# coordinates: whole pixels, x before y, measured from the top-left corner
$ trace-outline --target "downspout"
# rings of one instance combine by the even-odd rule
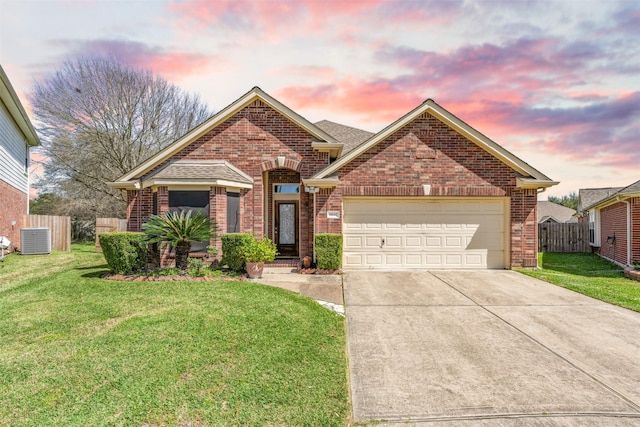
[[[627,207],[627,221],[626,219],[627,228],[626,232],[627,238],[627,260],[626,264],[627,266],[631,264],[631,226],[632,228],[631,219],[631,206],[630,202],[626,200],[622,200],[623,203],[626,203]]]
[[[316,250],[315,245],[316,225],[316,196],[317,192],[314,191],[313,194],[313,240],[312,244],[313,250],[312,256],[314,265],[316,262]]]

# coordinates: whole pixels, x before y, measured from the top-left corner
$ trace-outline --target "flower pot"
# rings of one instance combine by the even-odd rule
[[[245,267],[249,278],[261,278],[262,276],[264,266],[264,262],[246,262],[246,267]]]
[[[305,256],[303,259],[303,267],[306,268],[310,268],[311,264],[311,258],[309,256]]]

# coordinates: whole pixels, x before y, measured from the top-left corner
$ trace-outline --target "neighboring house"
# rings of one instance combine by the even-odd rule
[[[628,265],[635,261],[640,261],[640,180],[626,187],[617,187],[579,190],[579,213],[584,221],[588,221],[590,229],[590,243],[594,250],[602,256],[622,265]]]
[[[575,216],[576,210],[567,207],[550,201],[538,201],[537,205],[538,215],[538,223],[569,223],[578,222],[578,218]]]
[[[344,241],[343,269],[465,268],[505,268],[537,265],[537,230],[536,211],[538,190],[558,184],[465,123],[430,99],[375,134],[327,121],[312,123],[256,87],[197,127],[111,184],[115,188],[126,190],[128,202],[127,215],[129,230],[139,230],[150,215],[174,209],[202,208],[217,222],[220,232],[247,232],[273,239],[282,257],[298,258],[313,255],[313,240],[316,233],[342,233]]]
[[[40,144],[39,139],[29,119],[4,70],[0,66],[0,236],[5,236],[11,241],[13,247],[20,248],[20,229],[22,228],[23,216],[28,213],[29,193],[29,148]]]

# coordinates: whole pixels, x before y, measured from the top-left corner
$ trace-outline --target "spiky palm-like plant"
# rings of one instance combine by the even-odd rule
[[[216,229],[215,222],[210,221],[208,217],[197,211],[193,216],[191,210],[179,212],[167,212],[163,215],[152,215],[142,227],[148,238],[148,243],[154,243],[161,242],[165,244],[168,243],[176,247],[175,252],[176,266],[181,272],[186,271],[188,264],[188,258],[191,247],[191,241],[209,241],[211,237],[215,234]]]

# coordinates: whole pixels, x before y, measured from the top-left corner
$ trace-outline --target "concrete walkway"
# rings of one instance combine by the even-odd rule
[[[343,305],[342,275],[308,275],[295,273],[295,269],[288,267],[265,267],[262,278],[250,280],[267,285],[281,288],[296,292],[317,300],[323,301],[338,305]]]
[[[354,422],[360,425],[393,426],[436,426],[440,425],[487,426],[633,426],[640,426],[640,314],[613,306],[511,271],[489,271],[463,272],[443,271],[439,272],[349,272],[344,275],[348,346]]]

